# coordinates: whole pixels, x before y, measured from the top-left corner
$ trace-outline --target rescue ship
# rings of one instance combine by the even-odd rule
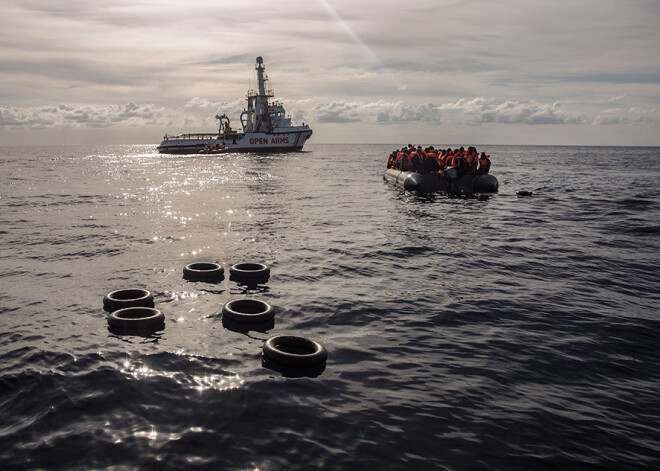
[[[273,91],[269,87],[269,80],[265,72],[264,60],[260,55],[256,60],[255,68],[257,73],[257,89],[247,90],[247,107],[240,115],[242,131],[233,129],[226,114],[215,116],[219,121],[218,133],[191,133],[176,135],[165,135],[158,148],[159,153],[170,154],[216,153],[237,152],[268,152],[301,151],[305,143],[312,135],[312,129],[307,125],[293,125],[290,117],[286,117],[283,105],[277,101],[270,103],[269,99],[274,97]]]

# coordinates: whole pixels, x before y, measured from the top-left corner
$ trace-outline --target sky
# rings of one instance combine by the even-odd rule
[[[305,122],[313,128],[312,143],[596,145],[660,145],[660,0],[359,0],[67,0],[0,0],[0,145],[61,144],[158,144],[164,134],[217,131],[216,114],[227,113],[235,125],[245,104],[246,90],[255,84],[255,57],[263,56],[273,90],[295,122]]]

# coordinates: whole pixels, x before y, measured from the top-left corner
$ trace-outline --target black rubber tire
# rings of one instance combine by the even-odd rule
[[[114,291],[104,296],[103,301],[104,308],[111,311],[129,307],[153,307],[153,295],[147,290],[139,288],[130,288],[128,289],[122,289]]]
[[[230,274],[232,277],[244,279],[253,279],[257,278],[259,279],[268,278],[270,274],[270,269],[267,265],[259,263],[239,263],[231,266],[230,270]]]
[[[327,361],[328,355],[326,348],[317,342],[303,337],[291,336],[278,336],[269,339],[264,343],[263,350],[264,357],[276,364],[287,367],[302,368],[316,367],[322,365]],[[295,352],[286,351],[285,349],[295,350]]]
[[[219,264],[211,262],[196,262],[188,265],[183,269],[184,277],[187,279],[195,281],[196,280],[215,280],[224,276],[224,268]]]
[[[239,323],[245,323],[254,324],[267,322],[273,318],[275,313],[273,307],[262,301],[250,299],[243,299],[239,300],[234,300],[224,305],[222,311],[224,318]]]
[[[130,307],[117,310],[110,314],[107,319],[109,325],[114,328],[124,331],[137,331],[156,328],[162,325],[165,321],[164,314],[158,309],[146,307]]]

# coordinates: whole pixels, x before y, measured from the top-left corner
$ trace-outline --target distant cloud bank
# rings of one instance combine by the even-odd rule
[[[346,123],[362,123],[382,125],[422,122],[440,124],[479,124],[483,123],[541,125],[573,125],[658,124],[653,116],[654,110],[610,108],[593,117],[565,111],[559,101],[551,103],[503,101],[485,97],[462,98],[452,103],[410,105],[402,101],[377,101],[335,100],[322,102],[312,99],[293,101],[294,117],[311,123],[337,124]],[[97,106],[60,104],[56,106],[28,107],[0,107],[0,126],[5,128],[38,129],[58,127],[71,128],[96,128],[116,126],[145,126],[162,128],[188,126],[196,129],[215,125],[215,114],[226,113],[237,122],[244,103],[242,99],[229,102],[217,102],[201,97],[194,97],[178,108],[131,102],[121,105]]]
[[[70,105],[62,104],[55,106],[31,107],[24,108],[12,107],[0,107],[0,126],[9,127],[36,128],[34,129],[58,127],[92,127],[161,125],[167,122],[165,110],[150,104],[139,105],[134,102],[130,102],[124,105],[111,105],[102,107],[87,105]]]
[[[478,97],[470,100],[462,99],[452,104],[443,105],[440,109],[463,113],[477,123],[529,124],[581,124],[587,121],[586,116],[563,111],[559,100],[549,104],[534,102],[523,103],[509,100],[500,102],[492,98]]]

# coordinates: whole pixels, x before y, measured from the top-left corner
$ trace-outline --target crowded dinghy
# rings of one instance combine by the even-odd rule
[[[491,164],[490,156],[484,152],[479,153],[475,147],[453,149],[449,148],[437,150],[432,146],[426,147],[410,145],[396,150],[389,155],[384,179],[406,190],[427,193],[439,191],[454,195],[467,195],[498,192],[498,179],[489,173]]]

